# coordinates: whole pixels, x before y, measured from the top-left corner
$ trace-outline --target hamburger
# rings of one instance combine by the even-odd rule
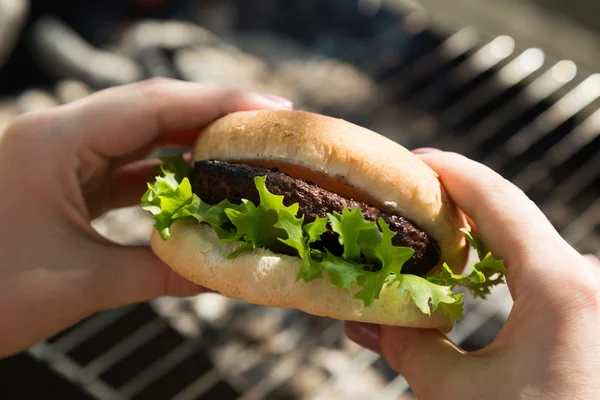
[[[456,288],[469,289],[475,296],[485,297],[494,285],[503,282],[504,265],[487,251],[479,238],[471,232],[465,216],[448,195],[435,172],[406,148],[374,132],[343,120],[303,111],[262,110],[228,114],[200,131],[188,162],[181,155],[167,157],[142,199],[142,208],[150,212],[155,221],[150,243],[155,254],[176,272],[191,281],[229,297],[260,305],[296,309],[319,316],[390,325],[449,330],[463,315],[463,294]],[[480,259],[464,275],[470,244],[476,249]]]

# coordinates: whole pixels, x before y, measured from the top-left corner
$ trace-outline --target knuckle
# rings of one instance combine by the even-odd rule
[[[177,81],[173,79],[159,77],[155,77],[141,82],[137,84],[137,88],[147,105],[148,109],[160,130],[162,130],[165,125],[161,109],[165,103],[166,92]]]
[[[592,254],[583,255],[585,259],[595,271],[599,271],[598,267],[600,267],[600,258],[599,258]]]
[[[224,98],[228,98],[237,99],[249,93],[249,91],[244,89],[233,87],[222,87],[221,90],[222,95]]]
[[[167,87],[172,85],[178,81],[174,79],[161,77],[152,77],[154,78],[147,79],[143,81],[136,83],[137,89],[145,93],[155,94],[162,91]]]
[[[402,335],[400,341],[397,334],[399,332],[404,332],[404,329],[382,327],[381,348],[381,352],[383,357],[393,369],[400,373],[403,373],[407,365],[411,365],[415,356],[411,342],[411,335]]]
[[[43,111],[33,111],[21,114],[16,117],[13,121],[11,125],[17,128],[35,126],[41,124],[45,122],[49,116],[49,113],[45,110]]]
[[[217,93],[215,97],[216,102],[219,106],[221,113],[225,114],[231,110],[241,110],[246,108],[249,101],[248,102],[247,92],[241,89],[226,87],[228,88],[221,88]]]
[[[517,186],[501,175],[494,171],[490,170],[485,179],[487,182],[489,191],[495,194],[499,197],[506,198],[511,198],[520,201],[524,201],[528,202],[529,199],[523,191]]]
[[[600,286],[597,272],[592,270],[585,265],[582,271],[579,275],[578,273],[577,291],[580,298],[580,301],[584,307],[600,311]]]
[[[575,309],[582,310],[591,310],[596,312],[600,312],[600,272],[585,260],[581,263],[576,263],[572,271],[569,275],[567,284],[564,286],[566,299],[569,299],[570,306]]]
[[[3,138],[13,140],[27,136],[34,135],[43,131],[43,128],[47,128],[51,124],[55,117],[54,111],[50,109],[46,110],[34,111],[21,114],[17,116],[7,125],[2,133]]]

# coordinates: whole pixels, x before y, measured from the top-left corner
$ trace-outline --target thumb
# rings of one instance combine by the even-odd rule
[[[105,249],[101,252],[95,252],[100,256],[102,265],[94,270],[98,271],[94,278],[96,285],[94,285],[101,290],[99,304],[102,308],[110,308],[145,301],[164,296],[190,296],[209,291],[208,290],[187,280],[176,273],[164,263],[147,247],[138,247],[116,246],[109,245],[109,249]]]
[[[459,364],[465,361],[465,357],[460,349],[453,344],[440,332],[436,330],[374,325],[354,322],[346,322],[346,333],[351,340],[380,354],[390,366],[404,377],[417,397],[425,399],[434,398],[441,393],[447,393],[446,389],[452,381],[452,371],[456,371]]]

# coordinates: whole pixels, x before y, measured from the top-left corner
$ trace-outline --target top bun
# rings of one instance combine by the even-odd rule
[[[296,178],[309,179],[327,190],[371,204],[381,209],[404,217],[412,221],[436,240],[440,246],[442,262],[431,271],[436,271],[445,261],[456,274],[464,269],[468,252],[466,240],[459,228],[467,227],[466,219],[447,194],[440,182],[436,173],[414,154],[399,144],[372,131],[343,120],[303,111],[263,110],[233,113],[214,122],[201,133],[193,150],[193,160],[217,160],[235,162],[264,167],[277,167],[282,172]]]

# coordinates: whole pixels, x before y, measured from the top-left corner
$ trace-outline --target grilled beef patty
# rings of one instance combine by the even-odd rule
[[[350,209],[359,207],[367,221],[376,221],[381,217],[396,234],[392,240],[393,245],[409,247],[415,250],[414,256],[404,264],[403,273],[423,275],[436,265],[440,260],[441,252],[437,242],[414,224],[403,217],[383,212],[376,208],[367,204],[343,197],[323,189],[311,182],[293,178],[277,171],[241,164],[235,164],[219,161],[196,161],[194,165],[191,181],[193,192],[208,204],[216,204],[226,199],[235,204],[240,204],[242,199],[247,199],[255,204],[259,204],[259,195],[253,180],[256,176],[267,176],[266,185],[271,193],[284,196],[284,204],[288,206],[295,203],[299,204],[298,216],[304,215],[304,224],[312,222],[317,217],[326,217],[327,213],[342,212],[345,205]],[[334,254],[341,255],[343,250],[335,232],[327,232],[322,235],[320,243],[315,243],[316,247],[326,248]]]

